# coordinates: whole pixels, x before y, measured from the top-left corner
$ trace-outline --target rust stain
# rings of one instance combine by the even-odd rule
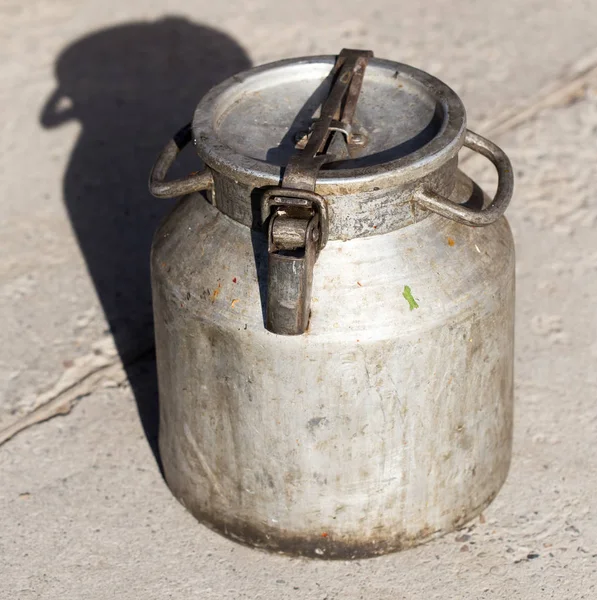
[[[211,299],[212,303],[214,303],[219,295],[221,291],[221,283],[218,283],[218,287],[215,289],[214,290],[211,295]]]
[[[328,537],[328,533],[327,532],[323,532],[321,535],[321,537],[326,538]]]
[[[357,285],[360,287],[362,287],[362,284],[358,281],[357,280]]]
[[[447,242],[450,247],[453,247],[455,245],[455,241],[452,237],[448,236],[447,238]]]
[[[233,299],[231,303],[231,308],[234,308],[236,304],[239,300],[240,299]]]
[[[306,335],[310,334],[311,329],[311,325],[312,321],[311,322],[312,313],[310,310],[306,328],[304,332],[304,335]]]

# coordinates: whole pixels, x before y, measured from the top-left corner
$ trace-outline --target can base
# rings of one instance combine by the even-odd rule
[[[187,505],[183,498],[177,498],[201,524],[231,540],[254,549],[290,556],[327,560],[351,560],[372,558],[408,549],[441,537],[460,528],[476,517],[495,499],[502,485],[478,506],[472,509],[467,509],[466,513],[454,519],[448,527],[437,530],[428,527],[423,529],[414,535],[402,535],[385,538],[381,535],[376,539],[361,540],[348,536],[338,536],[325,532],[313,536],[286,534],[273,528],[261,529],[239,520],[233,522],[208,515]]]

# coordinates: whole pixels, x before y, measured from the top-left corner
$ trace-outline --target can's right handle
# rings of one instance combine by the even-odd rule
[[[457,204],[435,192],[421,188],[416,191],[414,199],[417,203],[429,210],[460,223],[471,226],[485,226],[494,222],[503,215],[512,197],[514,181],[512,167],[510,161],[504,152],[494,143],[467,129],[465,137],[464,146],[481,154],[490,160],[496,168],[498,175],[498,184],[496,193],[492,201],[485,209],[476,210]]]

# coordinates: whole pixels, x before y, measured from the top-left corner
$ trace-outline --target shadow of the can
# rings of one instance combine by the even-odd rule
[[[239,44],[222,32],[176,17],[169,17],[156,21],[128,23],[92,33],[71,43],[56,59],[57,88],[46,101],[40,116],[41,125],[52,129],[72,119],[80,122],[81,130],[64,175],[64,199],[71,222],[134,393],[145,434],[159,464],[157,440],[159,414],[149,270],[149,255],[153,232],[173,202],[154,200],[147,191],[148,173],[160,149],[181,125],[190,120],[197,102],[207,90],[229,76],[250,66],[249,58]],[[180,173],[199,169],[198,159],[188,152],[177,165]]]

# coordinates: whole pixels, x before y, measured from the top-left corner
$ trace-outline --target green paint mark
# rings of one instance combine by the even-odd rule
[[[407,301],[409,305],[409,307],[411,311],[414,309],[419,308],[418,304],[414,298],[411,292],[411,288],[409,286],[405,285],[404,287],[403,296]]]

